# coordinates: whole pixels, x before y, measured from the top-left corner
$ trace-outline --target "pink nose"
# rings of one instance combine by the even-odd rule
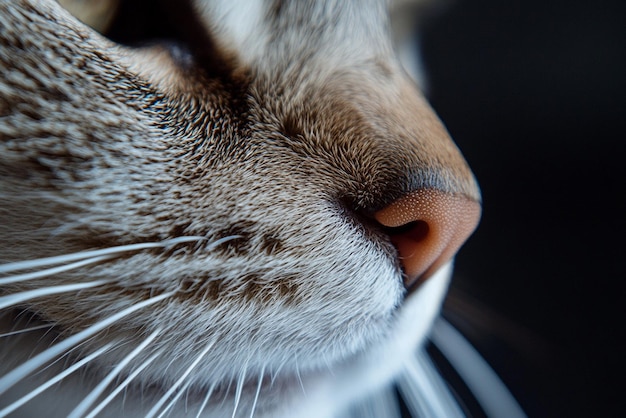
[[[427,278],[454,256],[457,251],[477,227],[481,213],[481,205],[475,201],[460,195],[455,195],[432,189],[423,189],[407,194],[374,214],[375,219],[384,226],[389,228],[389,234],[392,242],[396,247],[406,276],[405,285],[408,289]]]

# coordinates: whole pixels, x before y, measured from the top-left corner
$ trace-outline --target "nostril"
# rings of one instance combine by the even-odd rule
[[[381,224],[398,251],[399,260],[404,270],[406,287],[411,288],[417,283],[427,278],[450,259],[476,228],[480,217],[481,208],[479,203],[466,197],[429,189],[422,189],[406,195],[374,214],[375,219]]]
[[[388,227],[384,226],[383,230],[389,237],[393,238],[401,236],[405,236],[410,237],[410,239],[416,242],[424,240],[428,235],[430,228],[427,222],[420,220],[415,221],[400,226],[394,227]]]

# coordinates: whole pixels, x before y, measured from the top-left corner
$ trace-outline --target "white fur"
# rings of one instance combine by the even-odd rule
[[[247,63],[262,55],[268,42],[268,34],[262,21],[266,12],[265,8],[267,3],[263,0],[233,0],[231,1],[195,1],[195,6],[206,22],[211,22],[214,31],[218,33],[220,41],[228,51],[239,51],[243,52],[241,59]]]
[[[392,326],[389,338],[370,349],[364,354],[334,369],[329,373],[307,377],[303,381],[303,395],[288,406],[283,416],[286,418],[296,416],[305,418],[332,417],[351,405],[355,401],[366,397],[388,385],[415,355],[417,350],[423,343],[431,327],[432,322],[439,313],[440,307],[447,289],[451,273],[451,262],[442,268],[414,294],[406,300],[395,322]]]
[[[310,65],[306,72],[332,71],[356,62],[365,62],[369,59],[379,56],[389,56],[392,49],[388,33],[385,33],[385,2],[377,0],[363,0],[359,2],[335,0],[322,2],[316,1],[283,2],[283,14],[288,14],[288,18],[283,17],[274,22],[268,14],[277,2],[269,0],[195,0],[194,4],[208,26],[219,35],[217,39],[221,46],[235,56],[241,65],[271,72],[278,63],[287,64],[292,60],[301,60],[298,54],[309,55]],[[333,21],[331,30],[319,28],[329,21]],[[308,34],[310,44],[302,44],[303,34]],[[280,24],[280,28],[271,26]],[[277,37],[277,29],[281,33]]]

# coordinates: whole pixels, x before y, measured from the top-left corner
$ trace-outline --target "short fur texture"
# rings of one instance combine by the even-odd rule
[[[301,382],[309,400],[322,399],[344,368],[347,387],[364,379],[350,376],[378,362],[382,347],[414,347],[425,334],[446,286],[443,271],[407,300],[400,263],[385,231],[373,219],[372,214],[410,191],[432,188],[478,200],[479,192],[469,168],[441,124],[395,58],[389,35],[385,1],[198,1],[193,4],[205,33],[204,48],[164,45],[136,50],[114,44],[85,26],[52,1],[1,0],[0,7],[0,262],[8,263],[137,244],[164,243],[154,248],[122,252],[64,272],[2,285],[2,296],[75,283],[85,287],[30,299],[4,311],[1,324],[8,331],[38,323],[55,326],[43,337],[26,334],[2,341],[0,367],[6,372],[54,342],[76,334],[127,308],[162,297],[87,338],[55,365],[67,366],[112,342],[112,348],[89,364],[83,372],[61,386],[64,401],[52,406],[53,397],[24,406],[25,416],[42,410],[60,417],[70,412],[94,384],[151,335],[155,337],[119,373],[122,378],[156,355],[105,414],[144,413],[194,365],[184,381],[189,410],[175,408],[173,416],[194,416],[210,387],[214,394],[203,411],[210,416],[231,416],[235,404],[237,416],[288,416],[303,405]],[[34,386],[25,380],[0,398],[0,409]],[[424,308],[421,324],[409,324],[410,312]],[[409,342],[396,344],[403,332],[415,333]],[[342,407],[358,394],[349,394],[336,404]],[[311,416],[336,413],[331,406]]]

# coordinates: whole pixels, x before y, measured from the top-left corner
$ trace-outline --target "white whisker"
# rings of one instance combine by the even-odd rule
[[[244,383],[245,381],[247,365],[247,361],[246,363],[243,367],[241,372],[238,378],[238,380],[235,393],[235,400],[233,412],[231,418],[235,418],[238,408]]]
[[[323,359],[329,373],[333,376],[335,375],[335,371],[334,371],[333,367],[328,359],[327,355],[325,353],[323,356]]]
[[[1,334],[0,333],[0,338],[12,336],[21,334],[46,328],[51,328],[54,326],[50,324],[43,324],[36,326],[32,327],[5,333]]]
[[[224,405],[224,404],[228,398],[228,394],[229,394],[233,383],[234,377],[231,376],[228,382],[228,384],[225,391],[224,389],[223,391],[223,395],[222,399],[220,403],[220,407]]]
[[[273,387],[274,384],[276,379],[277,379],[283,367],[286,363],[286,359],[285,361],[281,362],[276,370],[272,369],[271,371],[270,382],[270,387]]]
[[[424,348],[420,348],[417,354],[405,360],[402,373],[398,377],[396,383],[399,391],[402,395],[406,405],[409,410],[414,416],[453,417],[459,418],[464,416],[451,394],[449,393],[449,389],[441,377],[435,371],[435,367],[426,353]]]
[[[265,370],[265,366],[263,366],[260,373],[254,399],[251,410],[250,417],[251,418],[253,418],[257,403],[260,393]]]
[[[146,418],[150,418],[154,417],[159,410],[163,405],[180,385],[184,382],[187,377],[204,357],[208,352],[212,346],[213,346],[214,342],[210,342],[202,351],[185,371],[183,374],[157,402],[150,411],[146,414]]]
[[[74,346],[123,318],[141,309],[159,302],[173,295],[176,292],[168,292],[133,305],[107,318],[64,340],[52,346],[15,368],[10,372],[0,378],[0,395],[33,371],[47,362],[63,353]]]
[[[113,390],[108,394],[106,398],[102,401],[87,414],[84,418],[93,418],[107,405],[127,386],[131,383],[134,378],[138,376],[140,372],[144,370],[148,366],[163,352],[159,351],[151,356],[134,370],[128,377]]]
[[[45,270],[27,273],[0,278],[0,285],[3,285],[20,282],[31,280],[48,276],[67,271],[73,270],[87,265],[96,263],[113,258],[113,256],[106,256],[94,257],[74,263],[66,265],[50,268]]]
[[[232,236],[227,236],[219,239],[213,242],[209,245],[207,246],[207,250],[210,250],[224,243],[235,239],[242,238],[242,236],[240,235],[230,235]]]
[[[113,346],[113,342],[105,345],[98,350],[82,359],[47,381],[42,384],[38,387],[32,390],[21,398],[6,407],[0,411],[0,418],[4,417],[20,407],[50,387],[63,379],[81,367],[109,350]]]
[[[202,403],[198,412],[196,416],[196,418],[200,418],[200,417],[206,406],[215,388],[216,384],[217,383],[213,383],[209,388]]]
[[[133,244],[110,247],[102,249],[72,253],[59,256],[48,257],[32,260],[9,263],[0,266],[0,273],[29,269],[50,265],[59,264],[101,256],[108,256],[120,253],[156,248],[166,247],[188,242],[206,240],[206,237],[194,236],[185,236],[157,242],[153,242]],[[226,238],[234,239],[229,237]]]
[[[297,354],[295,357],[296,375],[300,384],[303,393],[306,397],[306,392],[301,376],[298,363]]]
[[[0,310],[35,298],[85,289],[100,286],[108,282],[101,280],[90,282],[46,287],[27,291],[20,292],[6,296],[0,297]]]
[[[526,417],[525,413],[514,397],[492,368],[482,357],[474,347],[467,341],[463,335],[444,319],[439,318],[433,328],[431,339],[452,366],[475,397],[487,416]]]
[[[106,388],[122,371],[130,362],[134,358],[138,355],[161,333],[162,329],[160,328],[151,334],[140,344],[120,361],[116,366],[74,409],[69,415],[68,418],[80,418],[102,393]]]
[[[178,391],[176,395],[174,396],[157,417],[158,418],[163,418],[170,410],[178,400],[179,400],[183,393],[185,393],[191,384],[191,381],[187,381]]]

